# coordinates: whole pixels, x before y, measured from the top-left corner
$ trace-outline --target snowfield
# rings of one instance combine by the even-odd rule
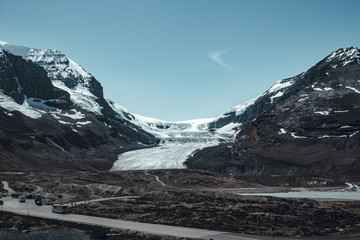
[[[0,90],[0,106],[9,111],[18,111],[31,118],[36,119],[41,117],[44,112],[36,109],[36,108],[31,107],[27,101],[24,101],[24,103],[20,105],[21,104],[16,103],[12,98],[4,94],[2,90]]]

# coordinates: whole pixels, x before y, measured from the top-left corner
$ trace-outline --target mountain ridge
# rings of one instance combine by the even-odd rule
[[[335,51],[308,70],[294,77],[281,80],[263,94],[266,94],[280,84],[287,87],[280,88],[283,93],[283,98],[267,108],[258,117],[244,125],[237,135],[232,145],[225,145],[204,149],[195,153],[193,157],[188,159],[186,163],[188,167],[219,171],[239,175],[302,175],[311,176],[316,175],[338,177],[354,176],[360,165],[360,140],[359,136],[360,128],[359,112],[360,92],[360,65],[358,48],[352,47]],[[292,85],[288,84],[291,80]]]
[[[16,70],[20,77],[20,81],[8,76],[9,81],[0,81],[0,88],[5,89],[4,82],[12,82],[11,91],[12,95],[8,92],[0,96],[0,106],[9,108],[4,110],[5,116],[9,117],[14,114],[14,110],[29,114],[30,118],[37,119],[43,118],[56,120],[62,130],[66,128],[65,132],[66,138],[50,134],[51,138],[45,136],[47,146],[55,147],[58,151],[71,150],[72,145],[79,155],[81,147],[91,147],[93,152],[101,145],[111,144],[111,160],[106,160],[107,167],[121,157],[115,155],[133,149],[167,145],[172,146],[184,144],[189,147],[187,151],[208,146],[214,149],[226,146],[224,151],[229,150],[228,146],[238,134],[241,129],[246,129],[248,124],[260,117],[266,111],[295,94],[305,86],[315,83],[317,79],[326,77],[330,71],[360,63],[360,56],[358,48],[351,47],[338,49],[330,54],[310,69],[293,77],[280,80],[260,96],[227,111],[215,119],[192,120],[176,122],[165,121],[146,117],[132,113],[110,100],[104,98],[101,84],[89,73],[58,50],[52,49],[36,49],[0,42],[0,49],[10,59],[18,59],[21,67]],[[53,98],[46,101],[47,96],[19,92],[26,64],[34,64],[30,67],[36,70],[36,66],[43,68],[41,76],[47,75],[48,88],[55,92],[47,91]],[[81,128],[87,128],[88,139],[84,142],[75,139],[84,134]],[[13,95],[23,104],[12,104],[8,97]],[[176,166],[185,161],[187,156],[177,154],[182,159],[176,159]],[[27,92],[31,87],[31,79],[25,81]],[[16,56],[4,51],[9,50],[20,55]],[[96,136],[103,140],[98,141],[90,140]],[[233,152],[230,154],[235,154],[236,148],[232,146]],[[21,99],[21,94],[26,97],[25,101]],[[39,87],[34,87],[31,91],[36,91]],[[199,153],[189,155],[197,157]],[[209,151],[206,147],[204,151]],[[211,167],[210,163],[207,167]]]

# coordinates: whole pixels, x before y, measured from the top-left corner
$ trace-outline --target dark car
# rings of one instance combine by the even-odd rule
[[[35,201],[39,199],[45,199],[45,197],[39,194],[38,194],[34,195],[34,197]]]
[[[3,200],[0,200],[0,205],[2,206],[4,204]]]
[[[17,198],[21,195],[19,193],[15,193],[10,196],[13,198]]]
[[[36,199],[35,202],[36,205],[38,206],[42,206],[42,200],[40,199]]]
[[[31,194],[25,196],[27,200],[28,199],[33,199],[33,195]]]

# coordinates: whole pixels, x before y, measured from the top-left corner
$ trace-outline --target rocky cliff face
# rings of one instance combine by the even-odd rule
[[[0,49],[0,67],[2,70],[0,73],[0,87],[7,95],[12,97],[17,103],[22,104],[25,100],[25,98],[38,98],[46,100],[47,104],[61,108],[66,108],[70,107],[70,96],[67,92],[53,86],[50,79],[47,76],[47,72],[41,67],[30,61],[24,61],[21,56],[16,56]]]
[[[305,175],[309,176],[316,175],[346,176],[355,175],[360,169],[360,103],[360,71],[359,50],[355,48],[337,50],[309,70],[293,78],[283,80],[279,82],[256,101],[254,105],[262,99],[262,106],[268,106],[255,120],[245,125],[237,135],[234,143],[231,147],[222,145],[217,147],[203,150],[187,161],[188,167],[202,168],[237,174],[274,175]],[[275,103],[275,98],[266,97],[269,93],[280,85],[288,85],[280,90],[281,94],[274,94],[280,96]]]

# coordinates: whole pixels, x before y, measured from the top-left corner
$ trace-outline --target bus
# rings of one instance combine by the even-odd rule
[[[68,213],[68,209],[69,207],[68,205],[58,204],[53,204],[52,207],[52,212],[55,213],[64,214]]]

